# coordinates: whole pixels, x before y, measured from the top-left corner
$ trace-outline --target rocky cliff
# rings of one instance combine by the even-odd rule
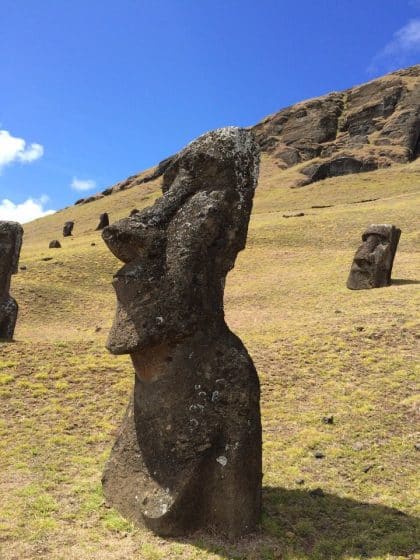
[[[409,162],[420,155],[420,64],[387,75],[366,84],[305,101],[284,109],[267,117],[251,128],[254,132],[261,149],[268,156],[282,169],[296,168],[296,176],[289,186],[295,187],[304,186],[329,177],[378,169],[397,163]],[[81,204],[154,180],[162,174],[171,162],[171,157],[166,159],[150,170],[133,175],[95,195],[79,200],[75,204]]]
[[[398,71],[363,85],[299,103],[267,117],[253,127],[262,151],[271,155],[280,167],[285,169],[303,163],[299,168],[301,175],[294,186],[301,186],[333,176],[372,170],[398,163],[404,163],[415,159],[420,152],[420,64],[407,69]]]

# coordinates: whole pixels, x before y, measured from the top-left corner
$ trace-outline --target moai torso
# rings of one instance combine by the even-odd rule
[[[18,264],[23,235],[23,229],[20,223],[4,221],[0,221],[0,340],[12,340],[14,333],[17,318],[18,306],[16,302],[10,295],[11,275],[18,272]]]
[[[373,224],[366,229],[362,236],[363,243],[356,252],[347,282],[347,287],[354,290],[384,287],[391,284],[391,275],[393,263],[399,240],[401,234],[401,230],[392,225],[381,225]]]
[[[244,535],[253,530],[259,520],[261,504],[261,432],[258,377],[251,359],[242,343],[229,329],[224,321],[223,298],[225,276],[233,267],[238,252],[244,248],[258,170],[259,153],[251,133],[242,129],[228,128],[208,133],[190,144],[174,158],[163,177],[163,196],[152,206],[105,229],[102,236],[112,252],[126,264],[115,274],[114,285],[117,297],[117,310],[107,347],[115,354],[130,353],[135,371],[135,388],[121,430],[104,472],[103,483],[106,497],[122,514],[162,535],[189,534],[198,529],[213,530],[232,536]]]

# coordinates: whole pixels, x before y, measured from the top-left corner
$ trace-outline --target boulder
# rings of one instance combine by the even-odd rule
[[[57,240],[51,240],[49,244],[49,248],[61,248],[61,245],[59,241]]]
[[[18,265],[23,236],[23,228],[19,223],[7,221],[0,221],[0,340],[12,341],[18,314],[18,305],[14,298],[9,293],[10,290],[11,276],[18,272]]]
[[[161,197],[151,206],[104,229],[103,238],[109,249],[125,264],[114,276],[113,283],[117,298],[117,311],[107,344],[113,354],[130,354],[135,372],[134,392],[103,475],[103,486],[107,501],[128,519],[165,536],[188,535],[197,530],[213,531],[233,537],[249,534],[259,522],[261,510],[261,427],[259,401],[259,381],[254,365],[243,344],[229,329],[224,320],[223,297],[226,274],[233,268],[237,254],[245,245],[253,197],[258,175],[259,154],[252,133],[243,129],[230,127],[204,134],[175,156],[164,172]]]

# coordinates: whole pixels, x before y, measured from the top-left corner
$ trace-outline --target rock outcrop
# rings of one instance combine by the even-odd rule
[[[23,235],[23,228],[19,223],[6,221],[0,221],[0,339],[9,341],[13,339],[14,332],[18,313],[18,304],[10,295],[11,275],[18,273],[18,265]]]
[[[368,171],[398,163],[407,162],[417,157],[420,151],[420,66],[415,66],[388,75],[363,85],[338,93],[334,93],[294,105],[266,118],[253,128],[262,150],[275,158],[279,166],[284,169],[307,162],[308,166],[300,165],[302,176],[295,186],[301,186],[333,176]]]
[[[291,186],[300,187],[334,176],[370,171],[399,163],[408,162],[420,156],[420,64],[387,75],[362,85],[301,102],[268,116],[251,128],[255,135],[261,151],[267,154],[284,170],[297,166],[297,178]],[[170,156],[150,170],[133,175],[94,195],[78,200],[75,204],[83,204],[94,201],[119,191],[139,186],[162,176],[176,156]]]
[[[356,252],[347,282],[347,288],[354,290],[377,288],[391,285],[391,275],[393,263],[399,240],[401,234],[401,230],[392,225],[383,225],[373,224],[366,229],[362,236],[363,243]]]
[[[117,312],[107,345],[113,354],[131,353],[135,374],[134,394],[102,477],[106,499],[128,518],[163,535],[183,535],[201,529],[235,537],[253,531],[259,519],[261,508],[261,429],[259,403],[259,381],[253,363],[241,341],[230,331],[224,320],[223,299],[225,277],[233,267],[238,252],[244,248],[258,171],[259,154],[252,133],[243,129],[225,128],[203,135],[178,154],[165,169],[163,180],[163,196],[149,207],[104,229],[103,237],[110,250],[126,264],[117,272],[113,283],[117,297]]]

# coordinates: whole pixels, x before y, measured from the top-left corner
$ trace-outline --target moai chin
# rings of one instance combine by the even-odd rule
[[[391,284],[391,275],[393,263],[399,240],[402,231],[393,225],[379,224],[371,224],[362,235],[362,244],[357,250],[352,264],[347,282],[347,287],[354,290],[376,288],[388,286]]]
[[[135,372],[134,392],[103,475],[103,485],[107,500],[129,519],[162,535],[172,536],[189,534],[199,529],[218,532],[232,538],[252,532],[259,520],[261,508],[261,434],[259,380],[253,363],[241,341],[229,329],[224,320],[223,300],[225,277],[233,267],[238,252],[244,249],[254,192],[258,177],[259,153],[251,131],[230,127],[207,133],[190,144],[176,156],[163,177],[163,195],[154,204],[131,217],[120,220],[103,231],[103,237],[110,250],[125,264],[115,275],[113,283],[117,298],[117,311],[107,344],[113,354],[130,353]]]
[[[18,273],[18,265],[23,235],[23,228],[19,223],[7,221],[0,221],[0,340],[5,340],[9,341],[13,339],[14,332],[18,313],[18,304],[10,295],[11,275]]]

